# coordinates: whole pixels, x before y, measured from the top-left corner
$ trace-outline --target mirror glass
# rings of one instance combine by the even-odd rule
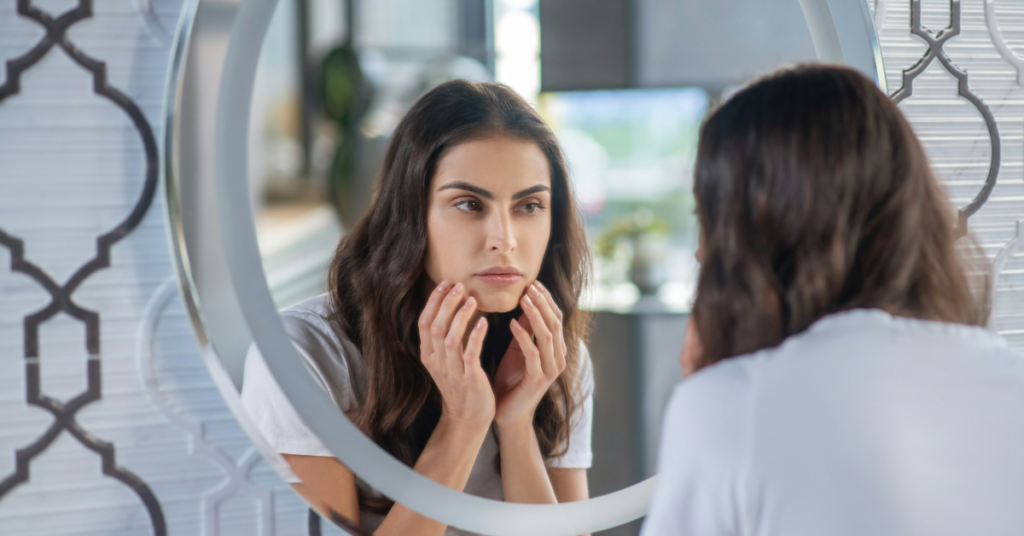
[[[266,283],[285,326],[317,386],[376,443],[409,465],[447,440],[439,423],[447,400],[431,370],[393,341],[418,330],[415,318],[371,289],[358,304],[331,284],[331,274],[348,281],[360,258],[332,270],[338,248],[371,207],[395,129],[419,98],[451,79],[504,84],[516,92],[553,132],[564,158],[593,269],[573,308],[590,319],[589,328],[571,327],[582,348],[564,352],[569,362],[541,403],[532,399],[535,426],[520,436],[493,422],[475,447],[462,454],[467,494],[511,502],[506,493],[553,493],[564,503],[625,489],[654,475],[662,405],[682,377],[678,360],[698,269],[694,256],[698,235],[691,184],[699,127],[708,111],[751,78],[783,66],[816,60],[820,56],[799,0],[738,0],[730,3],[672,0],[538,2],[534,0],[279,0],[270,23],[255,71],[248,137],[249,195]],[[373,533],[387,515],[389,500],[343,466],[306,426],[272,375],[233,301],[218,299],[231,288],[224,272],[212,193],[208,133],[218,69],[236,9],[228,4],[199,3],[177,121],[180,158],[172,192],[179,197],[182,264],[213,355],[240,397],[236,405],[252,436],[314,508],[347,531]],[[561,206],[552,161],[532,142],[494,136],[455,144],[438,161],[433,178],[426,185],[426,260],[392,269],[395,274],[410,274],[416,304],[427,300],[437,282],[429,273],[470,273],[464,283],[488,321],[480,365],[499,405],[527,376],[526,354],[509,326],[525,314],[518,298],[550,258],[550,229],[526,218]],[[350,323],[371,305],[395,331],[386,333],[353,332]],[[539,466],[543,484],[509,485],[508,471],[526,472]],[[521,277],[478,273],[512,263]],[[601,534],[638,534],[639,519]],[[463,183],[444,195],[438,179]],[[371,338],[384,350],[367,357]],[[536,183],[551,187],[517,197]],[[511,302],[493,297],[515,288]],[[523,335],[543,354],[541,339]],[[499,445],[527,449],[514,456]],[[389,351],[405,358],[379,359]],[[451,526],[446,534],[465,534]]]

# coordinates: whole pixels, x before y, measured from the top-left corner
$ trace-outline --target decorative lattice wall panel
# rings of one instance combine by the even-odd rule
[[[0,0],[0,137],[0,535],[286,535],[311,533],[306,507],[260,460],[220,399],[202,363],[174,283],[160,182],[163,91],[173,32],[183,7],[181,0]],[[915,126],[967,226],[993,260],[996,287],[993,325],[1015,345],[1024,347],[1024,223],[1024,136],[1024,2],[1004,0],[947,1],[869,0],[879,26],[888,89]]]

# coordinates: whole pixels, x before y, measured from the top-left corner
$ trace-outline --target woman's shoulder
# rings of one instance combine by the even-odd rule
[[[333,312],[330,295],[325,293],[284,309],[279,314],[287,333],[313,374],[340,406],[347,407],[361,399],[365,390],[366,376],[362,353],[349,338],[336,327],[332,320]]]
[[[743,393],[749,390],[753,382],[752,377],[758,364],[756,357],[762,357],[757,354],[751,356],[724,360],[711,366],[699,370],[692,375],[675,386],[670,399],[670,405],[689,406],[689,401],[699,400],[696,405],[704,408],[713,407],[719,403],[726,403],[743,399]]]
[[[764,371],[809,366],[828,368],[845,361],[854,361],[867,365],[882,360],[897,360],[905,363],[920,359],[926,359],[933,364],[941,357],[956,359],[963,356],[994,355],[1024,358],[1024,354],[1012,347],[996,332],[982,327],[896,316],[879,309],[854,309],[828,315],[818,320],[803,332],[790,336],[778,346],[728,360],[740,362],[759,377]]]
[[[281,310],[279,314],[290,335],[294,334],[302,335],[309,332],[321,332],[336,336],[330,325],[331,313],[331,301],[329,293],[324,293]]]
[[[883,310],[866,308],[848,310],[827,315],[816,322],[805,332],[808,339],[835,338],[845,336],[859,336],[864,333],[872,333],[885,336],[891,339],[893,335],[912,338],[949,341],[971,347],[1009,348],[1007,341],[994,331],[984,327],[898,316]]]
[[[901,317],[876,309],[856,309],[825,316],[801,333],[791,336],[775,347],[724,360],[699,371],[676,388],[681,397],[713,398],[734,397],[753,400],[783,394],[790,396],[820,391],[827,385],[850,385],[855,381],[865,385],[899,373],[907,381],[927,381],[934,373],[956,371],[967,382],[969,377],[994,372],[1024,380],[1024,353],[1012,347],[997,332],[981,327]]]
[[[729,359],[700,370],[676,385],[665,408],[662,430],[662,453],[674,452],[678,455],[672,463],[680,466],[705,464],[704,469],[710,473],[729,475],[743,457],[747,449],[755,405],[752,374],[749,361],[742,359]]]
[[[284,309],[279,314],[286,331],[292,340],[301,347],[316,345],[320,346],[334,355],[347,359],[362,359],[361,353],[351,341],[333,322],[334,312],[329,293],[325,293]]]

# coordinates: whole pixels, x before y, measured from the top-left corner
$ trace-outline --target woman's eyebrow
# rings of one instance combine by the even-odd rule
[[[445,184],[437,189],[441,191],[448,189],[457,189],[469,191],[487,199],[493,199],[494,197],[492,193],[486,190],[463,181],[454,181]],[[550,193],[550,188],[545,185],[537,185],[518,192],[511,197],[514,201],[532,194],[545,191]]]
[[[462,181],[455,181],[446,184],[437,189],[441,191],[448,189],[459,189],[468,191],[476,194],[488,199],[493,199],[493,194],[486,190]]]
[[[545,185],[539,185],[523,190],[513,195],[512,198],[513,200],[517,200],[526,196],[544,191],[551,193],[550,192],[550,188]]]

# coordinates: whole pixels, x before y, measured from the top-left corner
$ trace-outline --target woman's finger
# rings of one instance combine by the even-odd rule
[[[558,375],[554,354],[554,338],[535,302],[527,295],[521,300],[524,312],[529,319],[531,324],[533,333],[536,340],[536,346],[539,351],[544,376],[550,378]]]
[[[480,358],[483,344],[487,330],[487,322],[486,318],[481,317],[476,323],[470,334],[467,344],[462,356],[465,368],[468,371],[478,368],[482,369]]]
[[[419,318],[418,325],[420,340],[420,345],[421,359],[428,359],[433,353],[433,344],[431,338],[430,329],[439,308],[451,285],[446,279],[440,283],[429,296],[426,304]]]
[[[560,322],[563,320],[563,314],[557,305],[549,290],[538,280],[533,283],[537,288],[539,292],[545,299]]]
[[[565,369],[565,358],[563,334],[561,320],[556,313],[557,307],[552,308],[553,300],[549,301],[541,290],[541,286],[538,282],[534,282],[530,287],[528,292],[532,299],[534,304],[540,313],[548,330],[552,335],[552,341],[551,345],[552,368],[551,370],[555,376]],[[548,372],[547,367],[544,371]]]
[[[564,314],[558,306],[549,290],[538,280],[534,282],[534,283],[551,308],[560,324],[564,321]],[[563,356],[567,354],[567,346],[565,342],[563,326],[560,326],[558,330],[558,339],[561,345],[561,353]]]
[[[461,301],[462,294],[464,290],[464,286],[459,282],[447,293],[430,328],[433,350],[435,354],[435,361],[443,371],[447,371],[447,363],[444,339],[449,330],[452,317]]]
[[[561,330],[561,320],[556,313],[558,307],[553,307],[540,288],[539,284],[534,283],[529,286],[528,293],[537,309],[541,314],[545,324],[552,333],[557,335]]]
[[[540,354],[536,345],[534,344],[532,335],[524,329],[522,325],[515,319],[512,319],[510,323],[512,333],[514,337],[519,344],[524,357],[525,368],[527,377],[543,377],[543,369]]]
[[[445,355],[449,371],[459,374],[465,374],[466,370],[465,364],[463,361],[463,351],[462,344],[467,326],[471,320],[476,309],[476,301],[473,297],[469,297],[457,312],[454,318],[444,341],[446,354]]]
[[[529,335],[532,338],[534,334],[533,333],[529,318],[526,315],[525,311],[517,320],[519,324]]]

